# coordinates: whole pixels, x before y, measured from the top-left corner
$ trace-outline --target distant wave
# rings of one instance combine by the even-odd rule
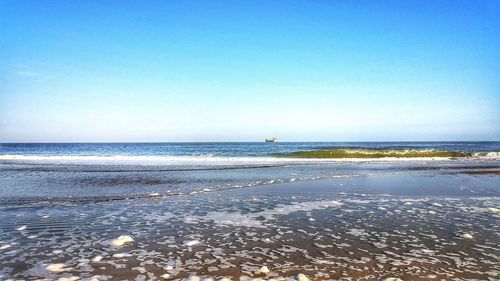
[[[445,160],[457,158],[466,159],[490,159],[494,160],[500,158],[500,152],[460,152],[429,150],[377,150],[355,149],[337,149],[333,150],[325,150],[303,151],[277,154],[272,156],[265,156],[255,157],[251,156],[233,157],[205,155],[203,156],[156,156],[122,155],[105,156],[99,155],[92,156],[90,155],[0,155],[0,164],[37,164],[70,165],[155,165],[186,166],[190,165],[195,166],[254,166],[319,163],[329,162],[352,161],[407,161],[430,160]]]

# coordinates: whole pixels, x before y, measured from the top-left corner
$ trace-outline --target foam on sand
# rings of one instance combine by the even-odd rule
[[[56,280],[60,281],[75,281],[80,280],[80,278],[76,276],[73,276],[69,277],[61,277]]]
[[[200,241],[196,240],[192,240],[190,241],[186,241],[184,244],[189,247],[196,246],[194,245],[200,244]]]
[[[215,224],[220,225],[245,226],[243,227],[254,227],[259,228],[264,227],[261,222],[256,220],[253,216],[237,213],[215,212],[210,212],[201,219],[204,221],[213,221]]]
[[[20,231],[24,231],[28,228],[26,227],[28,226],[24,225],[19,227],[15,230]]]
[[[113,254],[113,258],[125,258],[130,257],[133,255],[126,253],[116,253],[118,254]]]
[[[58,263],[54,264],[51,264],[46,267],[46,271],[47,270],[51,272],[56,273],[65,272],[73,270],[73,268],[69,267],[65,267],[67,266],[63,263]]]
[[[186,216],[183,221],[190,224],[202,222],[212,222],[219,226],[235,226],[259,228],[267,228],[264,221],[261,219],[271,220],[277,216],[281,216],[300,211],[304,212],[308,212],[319,209],[333,208],[337,208],[343,205],[341,202],[333,200],[323,200],[319,201],[312,201],[288,204],[278,204],[275,208],[247,214],[223,212],[210,212],[203,216]],[[314,221],[314,218],[308,221]]]

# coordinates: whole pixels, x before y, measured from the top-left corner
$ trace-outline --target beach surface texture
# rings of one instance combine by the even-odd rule
[[[302,280],[500,280],[500,176],[500,142],[475,143],[254,143],[80,144],[0,144],[0,280]]]

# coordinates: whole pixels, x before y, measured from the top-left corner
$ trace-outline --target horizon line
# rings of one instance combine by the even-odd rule
[[[72,141],[64,142],[66,141],[58,142],[47,141],[37,142],[29,142],[22,141],[18,142],[0,142],[0,144],[150,144],[173,143],[267,143],[264,141]],[[322,142],[339,143],[363,143],[367,142],[380,143],[402,143],[406,142],[421,143],[437,143],[442,142],[453,143],[470,142],[468,143],[491,142],[500,142],[500,140],[384,140],[368,140],[364,141],[358,140],[345,141],[323,140],[318,140],[316,141],[279,141],[268,144],[285,143],[318,143]]]

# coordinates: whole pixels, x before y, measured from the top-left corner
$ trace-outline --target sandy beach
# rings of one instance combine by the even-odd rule
[[[77,172],[79,176],[94,178],[92,185],[101,182],[99,189],[109,185],[154,187],[157,191],[131,197],[81,196],[81,200],[64,195],[53,200],[4,201],[1,206],[0,273],[3,279],[92,280],[203,280],[208,278],[230,280],[341,280],[379,280],[387,278],[399,278],[403,280],[444,280],[465,279],[494,280],[499,278],[498,252],[500,207],[497,162],[490,163],[406,164],[371,164],[364,167],[354,163],[340,173],[316,180],[296,180],[216,190],[211,188],[170,192],[159,188],[158,182],[143,181],[145,177],[158,180],[154,171],[125,173],[107,171],[105,181],[94,172]],[[297,171],[305,171],[307,167],[292,166],[236,170],[240,177],[248,177],[261,169],[272,174],[282,169],[295,178]],[[76,174],[62,171],[32,171],[28,173],[41,173],[50,179],[51,174],[67,184],[58,173]],[[210,171],[210,178],[219,177],[235,170]],[[9,172],[3,167],[4,182],[8,174],[21,173],[19,167]],[[321,169],[337,171],[338,167],[322,164]],[[199,176],[207,171],[191,171]],[[128,179],[116,182],[117,178]]]

